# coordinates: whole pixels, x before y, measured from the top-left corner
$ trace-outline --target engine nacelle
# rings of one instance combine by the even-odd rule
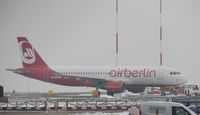
[[[105,89],[110,92],[117,93],[124,92],[122,91],[126,88],[125,87],[123,82],[107,82],[104,87],[104,89]]]
[[[144,86],[126,86],[126,89],[131,92],[135,93],[139,93],[144,92],[145,88]]]

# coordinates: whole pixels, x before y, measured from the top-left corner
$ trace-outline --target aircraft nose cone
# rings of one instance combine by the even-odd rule
[[[187,81],[187,79],[185,77],[181,76],[177,76],[176,78],[176,82],[180,85],[182,85],[186,83]]]
[[[183,76],[182,75],[181,82],[183,84],[185,84],[187,81],[187,79]]]

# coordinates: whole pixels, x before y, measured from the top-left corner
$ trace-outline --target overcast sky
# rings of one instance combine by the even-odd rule
[[[13,90],[26,92],[30,91],[34,92],[39,91],[46,92],[50,89],[56,92],[62,91],[66,92],[83,91],[90,91],[91,88],[72,87],[55,85],[32,79],[27,78],[10,72],[5,70],[7,68],[16,68],[22,66],[20,53],[16,38],[18,36],[26,36],[48,65],[84,65],[115,65],[115,0],[0,0],[0,81],[0,85],[4,86],[5,91],[11,91]],[[200,77],[199,73],[200,65],[200,11],[200,0],[163,0],[163,62],[164,66],[174,68],[182,72],[188,80],[188,84],[200,84]],[[159,0],[119,0],[119,65],[152,65],[159,66]]]

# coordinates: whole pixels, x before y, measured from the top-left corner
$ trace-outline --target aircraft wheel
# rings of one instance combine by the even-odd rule
[[[114,96],[114,93],[109,91],[107,91],[107,95]]]

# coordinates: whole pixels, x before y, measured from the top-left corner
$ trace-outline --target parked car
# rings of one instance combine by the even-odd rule
[[[188,107],[190,109],[198,115],[200,115],[200,106],[194,105],[192,105]]]
[[[129,115],[196,115],[196,113],[195,113],[184,105],[179,103],[173,102],[156,101],[150,101],[146,102],[140,102],[137,106],[133,107],[132,112],[130,108],[129,110]],[[137,108],[139,109],[136,109]]]

